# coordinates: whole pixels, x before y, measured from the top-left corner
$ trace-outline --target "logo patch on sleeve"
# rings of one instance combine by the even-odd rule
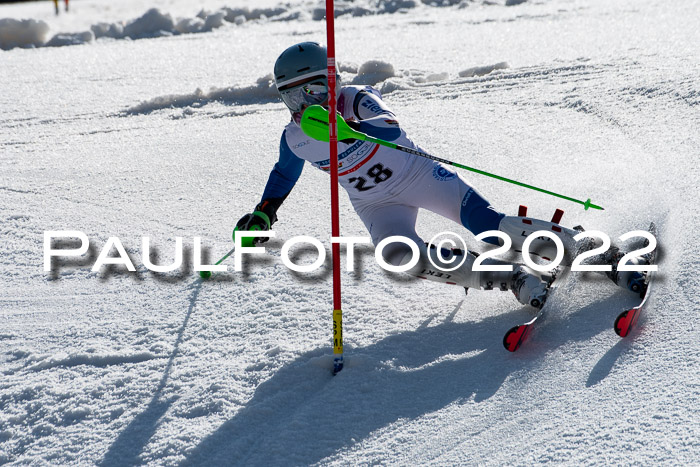
[[[438,165],[438,166],[434,167],[433,172],[433,176],[436,180],[441,181],[446,181],[451,180],[457,177],[456,173],[449,170],[444,167]]]

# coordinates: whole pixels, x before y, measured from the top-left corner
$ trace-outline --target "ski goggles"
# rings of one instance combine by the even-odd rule
[[[309,106],[317,104],[321,104],[328,99],[329,92],[325,76],[319,75],[300,85],[283,86],[279,88],[279,92],[282,99],[289,109],[293,112],[300,112],[304,106]]]

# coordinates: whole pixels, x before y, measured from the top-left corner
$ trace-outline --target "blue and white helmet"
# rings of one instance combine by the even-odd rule
[[[290,47],[281,54],[274,65],[274,77],[276,86],[282,99],[292,114],[301,112],[305,106],[316,104],[322,104],[328,100],[328,85],[327,56],[326,48],[315,42],[303,42]]]

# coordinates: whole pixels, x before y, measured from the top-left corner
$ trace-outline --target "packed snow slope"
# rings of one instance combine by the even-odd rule
[[[279,13],[226,19],[226,11],[248,6],[242,1],[129,0],[113,2],[71,0],[71,11],[54,19],[52,1],[0,6],[0,36],[16,42],[43,21],[41,42],[6,46],[0,58],[0,463],[47,465],[252,465],[445,464],[528,465],[547,461],[565,464],[683,465],[700,463],[700,328],[698,324],[700,97],[700,2],[636,0],[441,2],[367,0],[338,4],[337,53],[344,82],[375,84],[413,139],[438,156],[599,204],[606,211],[584,211],[580,206],[474,174],[464,174],[498,209],[514,215],[519,204],[529,205],[531,215],[548,219],[557,207],[567,210],[562,223],[604,231],[614,238],[657,222],[661,255],[659,281],[637,331],[622,341],[612,331],[613,318],[636,298],[593,274],[573,273],[552,300],[551,314],[519,352],[510,355],[500,344],[505,331],[530,317],[508,292],[464,290],[388,275],[375,263],[371,246],[358,248],[355,273],[343,272],[343,301],[347,365],[339,375],[331,377],[331,280],[328,261],[318,273],[294,274],[281,264],[280,248],[291,236],[310,235],[329,245],[329,177],[309,166],[282,209],[266,254],[248,260],[244,272],[228,271],[202,283],[192,272],[193,237],[200,237],[211,261],[231,249],[230,233],[236,221],[255,206],[277,156],[279,135],[290,117],[271,86],[271,68],[281,50],[301,40],[325,41],[325,24],[315,12],[321,2],[258,3]],[[80,230],[90,238],[90,250],[81,257],[54,261],[51,272],[43,272],[44,231]],[[168,274],[146,270],[140,242],[150,236],[158,265],[173,261],[176,237],[184,238],[186,268]],[[120,265],[90,271],[108,238],[118,236],[136,267],[135,273]],[[445,229],[462,234],[474,250],[483,250],[465,230],[431,213],[420,214],[417,229],[426,239]],[[341,194],[341,228],[344,236],[367,235],[345,196]],[[296,261],[313,262],[313,251],[296,249]],[[139,21],[145,34],[125,35],[123,29]],[[60,47],[43,47],[57,35],[67,37]],[[92,26],[119,32],[98,38]],[[189,33],[174,32],[170,24],[192,27]]]

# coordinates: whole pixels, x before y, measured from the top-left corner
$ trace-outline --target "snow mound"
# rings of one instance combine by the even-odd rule
[[[359,69],[357,65],[353,63],[349,63],[339,62],[337,64],[337,71],[341,73],[348,73],[357,74]]]
[[[106,37],[118,39],[124,37],[124,28],[123,24],[119,23],[105,23],[101,22],[91,26],[91,30],[96,38]]]
[[[214,13],[209,13],[202,11],[194,18],[180,18],[175,26],[175,33],[185,34],[205,32],[209,32],[213,30],[224,26],[226,21],[226,16],[225,12],[221,11]]]
[[[496,70],[500,70],[509,68],[508,62],[500,62],[495,64],[470,68],[463,70],[458,73],[460,77],[474,77],[483,76],[491,73]]]
[[[126,110],[124,114],[144,114],[159,110],[171,108],[200,107],[212,102],[223,102],[247,105],[270,103],[278,100],[278,94],[273,82],[272,73],[257,80],[256,85],[239,88],[234,87],[212,88],[207,92],[198,88],[192,93],[186,94],[161,96],[141,103]]]
[[[45,46],[50,47],[58,47],[70,45],[78,45],[87,43],[92,42],[95,38],[95,34],[91,31],[85,31],[85,32],[70,34],[58,34],[53,37]]]
[[[271,73],[258,79],[255,85],[242,87],[214,87],[207,91],[197,88],[194,92],[185,94],[172,94],[161,96],[142,102],[123,111],[123,115],[147,114],[159,110],[181,108],[199,108],[214,102],[243,105],[265,104],[279,102],[279,96]],[[407,90],[426,84],[450,81],[450,74],[446,72],[430,73],[420,70],[406,70],[398,73],[390,62],[378,60],[370,60],[359,66],[351,63],[337,65],[343,84],[375,86],[383,95],[399,90]],[[459,77],[467,77],[484,76],[496,70],[509,68],[507,62],[500,62],[493,65],[478,66],[459,72]]]
[[[356,77],[352,80],[352,84],[364,84],[373,86],[380,82],[385,81],[390,78],[395,76],[395,71],[393,65],[383,61],[375,60],[371,60],[366,62],[360,67]]]
[[[256,20],[263,20],[283,15],[288,12],[288,8],[281,7],[273,8],[256,8],[252,10],[246,7],[244,8],[233,8],[225,7],[221,9],[225,14],[224,19],[228,22],[234,23],[239,25],[247,21]]]
[[[96,38],[107,37],[117,39],[122,39],[126,38],[133,39],[149,38],[167,36],[183,33],[200,32],[203,30],[205,21],[198,18],[189,21],[193,22],[197,27],[190,26],[186,28],[186,24],[181,20],[176,23],[172,16],[163,12],[156,8],[151,8],[145,14],[140,17],[130,21],[125,24],[121,22],[113,23],[100,23],[90,26]]]
[[[139,18],[128,23],[124,28],[123,35],[132,39],[151,37],[159,37],[157,36],[172,34],[175,29],[175,23],[172,17],[168,14],[162,12],[156,8],[152,8]]]
[[[46,37],[50,27],[44,22],[31,19],[20,21],[8,18],[0,20],[0,48],[7,50],[18,47],[60,46],[82,44],[104,37],[115,39],[138,39],[207,32],[230,24],[240,26],[249,21],[264,21],[293,22],[304,20],[322,21],[325,17],[325,8],[307,5],[294,5],[287,3],[273,8],[223,7],[214,13],[202,10],[193,18],[175,18],[171,15],[156,8],[152,8],[136,19],[112,23],[106,22],[99,22],[90,26],[91,36],[86,31],[77,34],[58,33],[47,43]],[[464,7],[470,0],[367,0],[340,2],[335,6],[336,17],[347,15],[356,17],[361,16],[402,13],[422,6],[429,7]]]
[[[405,70],[398,72],[391,63],[379,60],[371,60],[359,66],[352,64],[339,64],[338,69],[343,79],[343,83],[347,83],[355,85],[368,85],[376,87],[384,94],[403,89],[409,89],[421,84],[448,80],[450,76],[448,72],[431,73],[421,70]]]
[[[45,43],[49,28],[48,24],[43,21],[37,21],[33,19],[17,20],[9,18],[0,19],[0,49],[7,50],[17,47],[27,48],[34,47],[40,47]]]
[[[26,20],[0,19],[0,48],[6,50],[18,47],[67,46],[88,43],[103,37],[115,39],[140,39],[193,33],[208,32],[226,25],[227,12],[221,11],[210,13],[201,12],[197,17],[175,20],[171,15],[156,8],[151,8],[143,15],[130,21],[113,23],[101,22],[92,25],[89,31],[74,33],[59,33],[47,42],[49,27],[45,22],[31,19]],[[255,18],[258,12],[248,13],[241,14],[244,21],[247,17]]]
[[[201,107],[213,102],[220,102],[244,105],[265,104],[279,101],[279,96],[271,73],[258,79],[255,85],[243,87],[232,87],[212,88],[207,92],[198,87],[194,92],[185,94],[173,94],[161,96],[142,102],[125,110],[125,115],[145,114],[164,109],[194,107]],[[358,67],[352,64],[338,65],[339,72],[350,74],[351,78],[343,78],[343,81],[352,84],[361,84],[374,86],[396,75],[393,65],[387,62],[376,60],[371,60]]]
[[[391,14],[399,12],[403,12],[417,7],[419,3],[413,0],[380,0],[372,3],[366,2],[354,2],[351,4],[338,3],[335,7],[335,17],[347,15],[357,17],[378,14]],[[318,7],[313,10],[311,15],[313,20],[318,21],[324,20],[326,12],[324,7]],[[436,5],[440,2],[435,2],[437,4],[430,6],[444,6],[442,5]],[[424,4],[429,4],[426,0]]]
[[[52,368],[61,367],[72,367],[82,365],[87,365],[101,367],[131,363],[140,363],[158,358],[160,357],[149,352],[141,352],[127,355],[115,354],[96,354],[78,353],[60,356],[55,356],[37,363],[26,369],[29,371],[40,371]]]

